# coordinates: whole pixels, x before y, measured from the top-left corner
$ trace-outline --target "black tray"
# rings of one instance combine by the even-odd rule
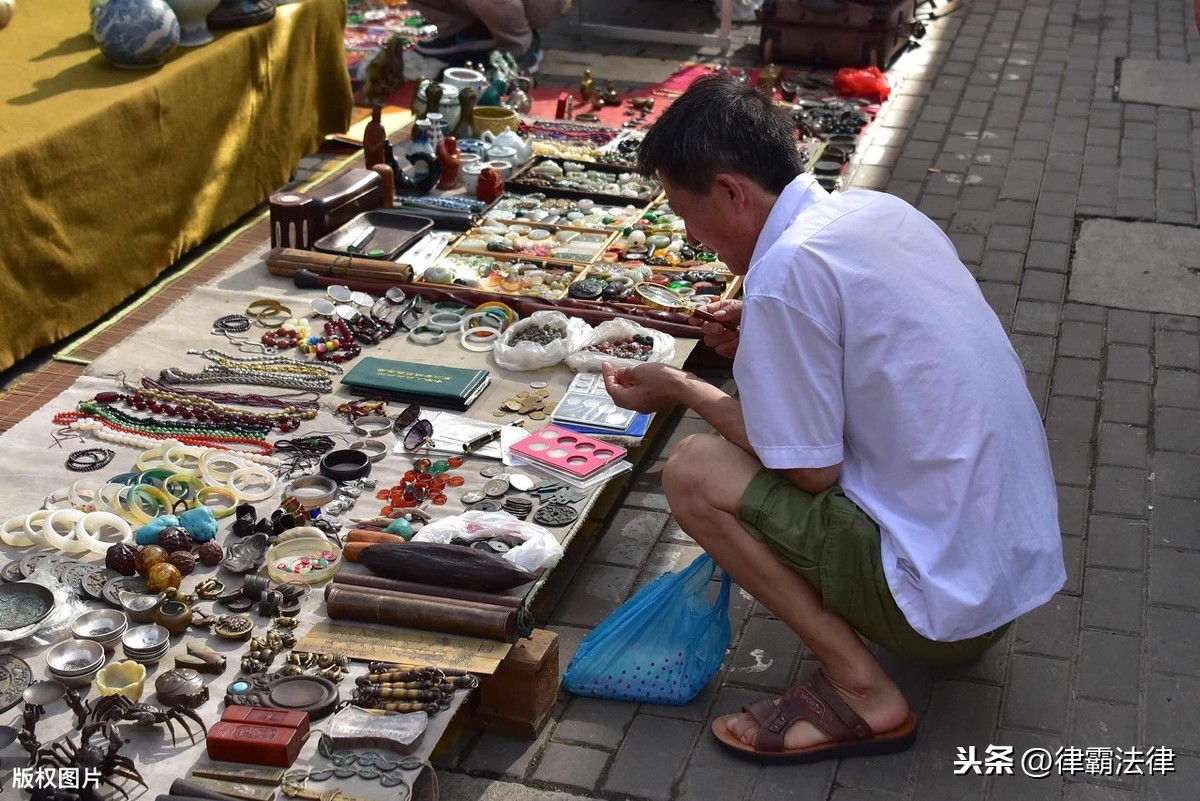
[[[544,156],[539,156],[530,161],[526,166],[505,182],[505,189],[518,194],[542,193],[549,197],[559,197],[573,199],[587,199],[608,204],[627,205],[647,204],[660,196],[663,192],[660,187],[648,196],[631,197],[548,186],[526,182],[535,167],[546,162],[556,162],[560,167],[567,161],[582,164],[587,171],[593,171],[610,174],[615,176],[635,171],[610,165]]]
[[[351,255],[362,258],[372,258],[389,261],[394,259],[420,237],[434,226],[433,219],[390,210],[375,210],[360,214],[339,228],[314,242],[314,250],[335,255]],[[363,252],[350,254],[346,248],[355,241],[367,226],[374,226],[376,232],[363,248]],[[367,252],[377,249],[384,250],[382,254],[371,256]]]

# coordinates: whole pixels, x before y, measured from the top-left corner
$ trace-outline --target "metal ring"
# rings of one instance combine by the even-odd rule
[[[391,419],[381,415],[366,415],[353,419],[351,426],[356,433],[365,437],[379,437],[391,432],[394,424]]]
[[[351,443],[349,447],[352,449],[364,451],[372,462],[377,462],[385,458],[389,450],[389,446],[381,440],[368,438]]]

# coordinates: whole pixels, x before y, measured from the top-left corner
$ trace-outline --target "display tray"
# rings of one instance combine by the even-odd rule
[[[589,265],[600,256],[611,243],[617,232],[606,229],[586,229],[544,224],[518,222],[479,225],[452,243],[450,253],[493,257],[499,260],[539,260],[579,265]],[[514,247],[513,251],[493,249],[496,244],[506,247]],[[515,233],[519,237],[514,241],[510,236]]]
[[[313,246],[317,251],[338,255],[352,255],[358,257],[391,261],[434,226],[432,219],[407,213],[387,210],[374,210],[357,215],[340,228],[315,241]],[[374,228],[370,238],[353,251],[349,250],[360,238],[365,231]]]
[[[592,201],[567,198],[552,198],[540,193],[517,195],[507,193],[489,210],[488,217],[501,223],[547,224],[557,225],[584,230],[595,230],[622,229],[636,225],[641,219],[646,209],[646,203],[639,201],[627,205],[597,204]]]
[[[622,205],[639,202],[648,203],[659,197],[662,192],[661,184],[655,179],[637,176],[638,191],[631,195],[622,194],[612,187],[619,186],[621,175],[637,175],[629,170],[597,163],[573,162],[567,159],[539,156],[532,160],[506,183],[506,190],[519,194],[540,193],[550,197],[578,199],[588,199],[598,202]],[[556,177],[542,175],[539,170],[548,164],[556,164],[564,173]],[[585,179],[589,176],[594,177],[596,185],[592,185]],[[581,169],[566,169],[574,164]],[[571,177],[571,173],[577,173],[578,177]],[[610,179],[606,183],[602,183],[605,178]]]

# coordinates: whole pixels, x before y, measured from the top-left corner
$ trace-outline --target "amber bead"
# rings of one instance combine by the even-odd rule
[[[169,589],[175,589],[180,586],[182,575],[179,568],[169,562],[163,561],[153,566],[146,577],[148,591],[153,593],[162,592]]]
[[[143,577],[148,578],[150,570],[156,565],[166,561],[168,552],[164,549],[156,545],[149,545],[142,548],[138,553],[135,559],[135,568],[137,573]]]

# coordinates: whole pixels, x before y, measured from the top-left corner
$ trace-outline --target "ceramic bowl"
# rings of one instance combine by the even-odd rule
[[[128,618],[124,613],[117,610],[103,609],[83,613],[75,618],[71,625],[72,633],[78,639],[89,640],[99,643],[108,650],[112,650],[128,628]]]
[[[52,648],[47,654],[46,661],[48,670],[59,680],[97,672],[104,662],[105,656],[104,648],[98,643],[88,640],[72,639],[60,643]]]
[[[471,88],[478,96],[482,93],[486,80],[486,75],[475,70],[458,67],[451,67],[444,70],[442,74],[442,83],[454,87],[460,91],[465,88]]]
[[[474,110],[475,133],[480,134],[484,131],[490,131],[494,134],[501,134],[505,129],[516,131],[519,126],[519,116],[514,110],[493,106],[487,106],[481,107],[477,106]]]
[[[140,699],[143,691],[146,674],[146,669],[144,665],[131,661],[120,661],[111,663],[100,670],[96,677],[95,683],[101,696],[121,694],[136,704]]]
[[[489,166],[494,168],[499,171],[503,180],[507,182],[511,177],[514,172],[514,168],[512,164],[506,161],[495,159],[484,162],[485,166]]]

